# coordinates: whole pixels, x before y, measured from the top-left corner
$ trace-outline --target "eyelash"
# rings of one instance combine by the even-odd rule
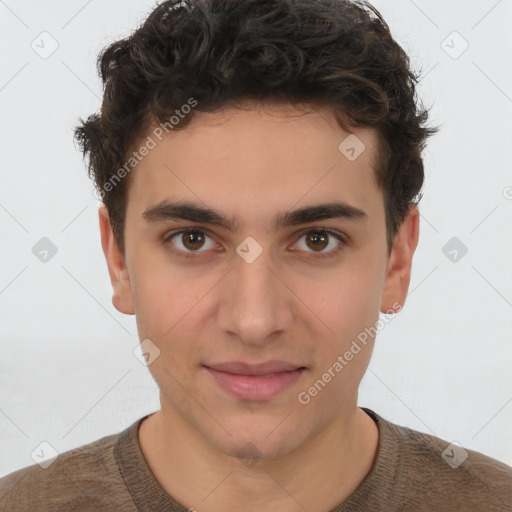
[[[307,257],[320,258],[328,258],[337,255],[347,243],[345,236],[342,235],[330,230],[322,228],[308,228],[298,233],[298,241],[305,235],[312,233],[318,233],[331,236],[338,240],[340,244],[337,248],[325,253],[308,253],[312,255]],[[184,233],[196,232],[214,239],[208,232],[203,229],[190,228],[186,228],[178,231],[168,233],[163,237],[162,242],[165,246],[169,245],[173,238]],[[201,253],[207,251],[186,252],[172,248],[173,252],[179,256],[189,259],[195,259],[201,257]]]

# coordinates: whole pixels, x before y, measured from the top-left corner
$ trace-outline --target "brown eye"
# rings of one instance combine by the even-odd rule
[[[174,252],[186,256],[194,256],[195,253],[201,254],[218,246],[213,239],[207,234],[204,231],[195,229],[184,229],[165,236],[163,240],[164,244],[168,244],[172,246]]]
[[[293,248],[311,254],[315,254],[319,256],[332,256],[342,249],[345,244],[344,236],[332,231],[321,229],[310,229],[303,232],[298,241]]]
[[[185,247],[190,250],[194,251],[199,249],[203,246],[205,239],[201,232],[193,231],[182,233],[182,242]]]
[[[321,251],[327,247],[329,241],[328,239],[328,235],[320,232],[311,232],[306,235],[306,244],[315,251]]]

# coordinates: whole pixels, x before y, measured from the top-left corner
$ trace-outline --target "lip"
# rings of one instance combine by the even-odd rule
[[[206,365],[209,368],[219,371],[238,375],[261,376],[269,375],[269,374],[296,370],[297,369],[303,367],[299,364],[293,364],[288,362],[277,360],[273,360],[262,363],[252,364],[238,361],[228,362]]]
[[[250,364],[239,362],[231,362],[215,364],[210,366],[202,365],[212,375],[217,384],[225,391],[239,399],[253,401],[262,401],[267,400],[277,395],[296,383],[306,369],[305,367],[281,361],[271,361],[260,364]]]

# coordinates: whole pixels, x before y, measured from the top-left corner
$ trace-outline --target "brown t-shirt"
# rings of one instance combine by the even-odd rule
[[[512,511],[512,467],[472,450],[465,450],[444,440],[388,422],[371,410],[362,408],[376,422],[379,432],[378,451],[371,471],[351,495],[331,512],[394,512],[420,511],[437,512],[508,512]],[[187,512],[194,504],[179,504],[163,489],[147,465],[138,442],[138,428],[145,416],[120,433],[109,436],[62,454],[46,469],[36,465],[21,469],[0,479],[0,512],[96,512],[100,511],[117,512]]]

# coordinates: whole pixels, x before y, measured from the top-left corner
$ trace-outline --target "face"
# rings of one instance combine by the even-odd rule
[[[241,110],[230,107],[212,114],[199,113],[185,129],[167,134],[138,165],[130,177],[125,233],[126,252],[123,260],[112,237],[105,208],[100,209],[103,245],[114,289],[114,305],[124,313],[136,315],[140,340],[149,339],[158,356],[148,367],[160,388],[162,413],[181,418],[221,452],[234,456],[249,442],[262,457],[277,458],[307,443],[340,417],[356,408],[357,390],[369,362],[374,340],[370,334],[362,344],[360,335],[375,326],[380,314],[403,303],[409,281],[410,263],[417,239],[417,216],[413,212],[403,226],[389,258],[387,252],[383,196],[375,182],[376,134],[368,128],[353,132],[366,148],[355,160],[338,149],[348,134],[342,130],[328,110],[303,111],[291,106],[267,106]],[[278,361],[289,366],[260,368],[260,376],[240,376],[240,367],[222,368],[223,363],[257,364]],[[359,339],[359,352],[352,344]]]

